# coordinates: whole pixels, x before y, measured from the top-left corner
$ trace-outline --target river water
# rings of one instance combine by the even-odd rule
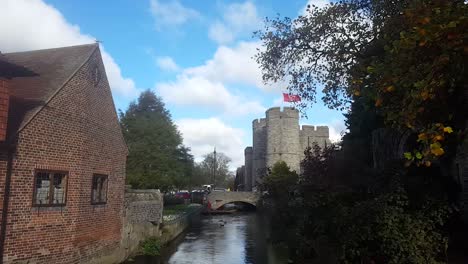
[[[285,252],[279,248],[273,246],[268,241],[270,230],[268,226],[268,219],[260,214],[254,213],[240,213],[232,215],[224,215],[208,216],[202,217],[200,221],[195,223],[163,252],[163,256],[159,258],[153,258],[141,256],[134,259],[132,263],[139,264],[217,264],[282,264],[287,263],[287,258]]]

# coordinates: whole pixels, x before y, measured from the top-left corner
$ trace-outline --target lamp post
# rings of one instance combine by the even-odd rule
[[[215,159],[217,159],[216,154],[216,147],[214,148],[213,157],[214,157],[213,162],[213,189],[215,188],[216,184],[216,164],[217,160]]]

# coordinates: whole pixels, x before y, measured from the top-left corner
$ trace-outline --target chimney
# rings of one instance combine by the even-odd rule
[[[4,141],[6,140],[7,128],[8,117],[9,103],[9,79],[2,77],[0,77],[0,142]]]

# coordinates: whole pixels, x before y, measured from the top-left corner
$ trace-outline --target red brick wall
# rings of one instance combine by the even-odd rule
[[[3,216],[2,214],[3,212],[3,201],[6,176],[7,166],[7,151],[0,150],[0,222]],[[0,224],[0,233],[2,228]]]
[[[118,247],[120,242],[124,201],[125,166],[127,151],[120,129],[108,82],[105,75],[99,49],[92,57],[65,86],[37,115],[19,134],[17,152],[14,160],[5,256],[6,263],[13,263],[20,260],[31,260],[40,263],[84,263]],[[34,170],[40,168],[69,171],[66,207],[32,208]],[[91,205],[91,185],[93,173],[103,173],[108,175],[108,202],[104,205]],[[95,66],[102,72],[99,84],[95,86]]]
[[[0,78],[0,141],[4,141],[6,138],[7,121],[8,117],[9,99],[8,84],[8,80],[6,79]]]

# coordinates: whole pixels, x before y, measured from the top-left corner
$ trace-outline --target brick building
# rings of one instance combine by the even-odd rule
[[[110,254],[119,248],[121,239],[124,195],[125,169],[127,150],[120,128],[98,44],[90,44],[70,47],[4,54],[0,54],[0,208],[1,213],[0,248],[4,263],[102,263],[111,262]]]

